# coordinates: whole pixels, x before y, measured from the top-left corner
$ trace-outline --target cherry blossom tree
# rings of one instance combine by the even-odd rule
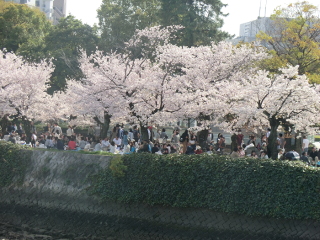
[[[24,125],[27,134],[30,135],[29,129],[31,120],[34,119],[43,120],[51,117],[51,113],[54,108],[50,98],[46,92],[47,87],[46,83],[47,83],[53,70],[53,67],[51,63],[44,62],[36,63],[25,62],[20,56],[17,56],[13,53],[8,53],[4,51],[0,51],[0,100],[1,116],[9,116],[16,119],[21,119]]]
[[[313,128],[319,121],[318,117],[320,97],[316,88],[308,83],[308,78],[304,75],[298,75],[298,66],[281,69],[281,74],[272,76],[266,71],[258,71],[256,75],[244,78],[240,81],[236,81],[230,82],[226,81],[219,86],[224,89],[221,93],[221,101],[219,101],[219,107],[216,111],[221,117],[215,119],[216,123],[222,128],[230,130],[237,128],[247,127],[253,129],[266,129],[267,125],[271,127],[271,132],[268,141],[268,147],[273,159],[277,159],[277,148],[276,143],[278,126],[290,123],[294,126],[296,131],[312,133],[315,129]],[[236,90],[238,94],[231,94]]]
[[[73,108],[74,114],[87,115],[91,115],[99,123],[106,123],[110,122],[110,117],[118,120],[124,120],[128,122],[134,122],[144,127],[151,123],[162,123],[173,119],[183,107],[183,103],[181,99],[186,97],[183,93],[186,85],[177,70],[177,66],[171,63],[174,61],[158,50],[159,46],[167,46],[161,50],[165,52],[180,50],[178,47],[168,44],[173,27],[161,29],[158,27],[150,29],[138,31],[136,35],[128,42],[126,54],[113,53],[106,55],[101,51],[89,56],[84,54],[80,60],[81,64],[81,69],[86,77],[79,82],[71,81],[68,87],[67,95],[71,98],[76,107]],[[104,136],[107,131],[107,127],[103,131]]]
[[[72,97],[79,104],[73,109],[80,114],[88,114],[105,121],[104,116],[111,116],[116,119],[125,119],[126,121],[138,123],[143,127],[151,123],[163,123],[184,118],[204,116],[212,115],[215,109],[216,99],[219,94],[219,88],[217,84],[226,80],[231,81],[238,81],[242,78],[253,74],[257,71],[252,66],[254,62],[266,57],[266,53],[261,48],[248,46],[235,47],[230,43],[223,42],[204,47],[180,47],[169,44],[172,33],[180,27],[173,27],[165,28],[156,27],[139,31],[127,44],[127,53],[119,53],[106,54],[98,51],[90,56],[83,55],[80,60],[82,71],[86,77],[80,82],[70,82],[68,93],[69,97],[75,94],[79,97]]]
[[[224,85],[226,83],[238,82],[247,77],[255,75],[257,71],[255,64],[261,60],[269,57],[265,50],[258,46],[252,45],[233,46],[230,42],[221,42],[210,46],[203,46],[184,49],[185,54],[183,58],[185,67],[181,70],[185,72],[185,77],[190,85],[189,91],[194,97],[190,102],[185,110],[185,118],[192,118],[196,119],[203,129],[198,136],[200,143],[206,141],[208,133],[207,126],[211,125],[214,120],[222,116],[216,111],[224,100],[221,94],[227,90]],[[228,94],[232,95],[236,94],[240,89],[232,89]]]

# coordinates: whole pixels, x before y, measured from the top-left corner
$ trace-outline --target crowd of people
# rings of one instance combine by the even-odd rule
[[[30,145],[33,147],[64,150],[104,151],[114,153],[120,153],[124,154],[146,152],[157,154],[169,154],[176,153],[192,155],[191,154],[213,153],[230,155],[231,158],[250,157],[264,159],[269,159],[267,148],[270,129],[267,130],[266,134],[262,135],[258,143],[255,136],[249,136],[249,140],[245,143],[244,136],[240,130],[234,133],[231,137],[231,152],[225,152],[226,147],[225,138],[220,132],[215,140],[212,132],[208,131],[207,139],[203,141],[201,147],[199,144],[198,134],[192,131],[184,130],[180,135],[181,129],[177,126],[174,128],[172,133],[168,135],[165,128],[161,129],[157,129],[151,126],[147,128],[147,135],[143,140],[138,126],[129,127],[127,131],[123,125],[117,124],[108,135],[108,137],[101,139],[96,136],[96,129],[92,126],[89,127],[86,135],[76,134],[70,125],[64,134],[61,127],[56,123],[52,125],[48,124],[41,133],[37,132],[35,126],[31,123],[30,131],[32,131]],[[3,136],[5,140],[20,144],[27,144],[26,135],[21,124],[10,124],[7,128],[7,135]],[[309,152],[309,141],[304,135],[302,145],[302,151],[300,159],[309,164],[318,162],[320,156],[320,152],[314,148]],[[280,132],[276,141],[278,149],[278,159],[285,159],[285,152],[286,141],[282,133]]]

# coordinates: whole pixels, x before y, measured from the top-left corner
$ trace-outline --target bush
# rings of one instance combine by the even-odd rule
[[[23,181],[25,175],[26,169],[30,161],[32,152],[26,149],[26,147],[8,142],[1,141],[0,144],[0,187],[8,186],[8,185],[16,183],[17,184],[21,184]]]
[[[265,216],[292,219],[311,219],[320,220],[320,169],[308,167],[301,162],[297,162],[251,159],[230,159],[226,156],[206,155],[176,155],[131,154],[123,156],[123,163],[117,162],[123,165],[125,170],[122,175],[115,175],[109,167],[95,176],[95,180],[91,189],[92,193],[107,201],[113,201],[125,203],[138,203],[152,205],[159,205],[176,207],[203,208],[226,212],[244,214],[254,216]]]

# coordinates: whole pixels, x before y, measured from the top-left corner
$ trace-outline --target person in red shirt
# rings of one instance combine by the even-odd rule
[[[75,150],[76,148],[76,143],[74,137],[72,136],[70,141],[68,143],[68,150]]]

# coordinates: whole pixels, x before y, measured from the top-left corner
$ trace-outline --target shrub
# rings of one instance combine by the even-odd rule
[[[25,175],[26,169],[30,161],[32,152],[26,149],[26,147],[8,142],[1,141],[0,144],[0,188],[14,183],[18,184],[22,183]]]
[[[120,175],[115,175],[109,167],[95,176],[95,180],[91,189],[92,193],[107,201],[113,201],[125,203],[136,203],[177,207],[204,208],[225,212],[244,214],[254,216],[265,216],[292,219],[313,219],[320,220],[320,169],[308,167],[301,162],[296,162],[252,159],[248,158],[242,159],[230,159],[226,156],[206,155],[171,155],[163,156],[152,154],[132,154],[123,156],[123,169],[127,169]]]

